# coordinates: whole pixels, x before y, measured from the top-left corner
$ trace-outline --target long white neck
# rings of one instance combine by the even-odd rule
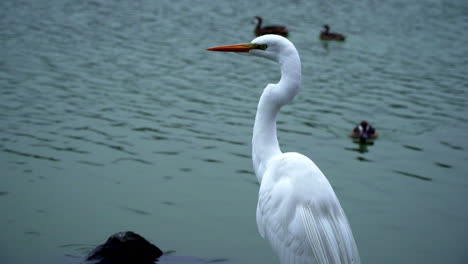
[[[260,184],[268,161],[273,157],[282,153],[280,149],[277,137],[276,120],[278,112],[282,106],[291,102],[299,90],[301,82],[301,65],[299,55],[295,49],[291,49],[286,52],[278,61],[281,67],[281,80],[276,84],[269,84],[264,90],[259,101],[254,125],[252,143],[252,157],[254,169]]]

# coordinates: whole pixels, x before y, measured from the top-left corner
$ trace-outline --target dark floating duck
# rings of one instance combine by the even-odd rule
[[[347,38],[343,35],[338,33],[329,32],[330,28],[329,25],[324,25],[324,30],[321,32],[320,37],[321,40],[330,40],[343,41]]]
[[[269,34],[273,34],[280,35],[284,37],[287,37],[289,33],[288,29],[284,26],[278,25],[270,25],[262,27],[262,18],[258,16],[254,16],[254,22],[256,25],[254,32],[256,36],[259,36]]]
[[[365,121],[362,121],[359,125],[355,127],[351,133],[350,137],[364,143],[370,140],[371,141],[377,138],[378,135],[374,127],[373,127]]]

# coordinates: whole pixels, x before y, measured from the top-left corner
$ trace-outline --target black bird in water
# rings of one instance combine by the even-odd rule
[[[90,252],[86,258],[86,263],[99,264],[125,264],[129,263],[142,264],[153,264],[164,253],[157,247],[149,242],[141,236],[131,231],[119,232],[109,237],[105,243],[97,247],[91,252]]]
[[[323,25],[324,29],[325,30],[321,31],[320,38],[322,40],[330,40],[343,41],[347,38],[343,35],[338,33],[329,32],[330,28],[329,25]]]
[[[376,139],[378,135],[374,127],[373,127],[365,121],[361,121],[361,123],[355,127],[352,131],[350,136],[351,138],[360,140],[360,142],[366,142],[367,140],[371,140]]]
[[[152,244],[143,237],[131,231],[121,232],[111,235],[104,244],[98,246],[89,253],[80,264],[162,264],[189,264],[216,263],[221,263],[230,264],[229,260],[225,258],[211,259],[192,257],[170,255],[171,252],[164,252],[156,246]]]
[[[262,27],[262,18],[258,16],[255,16],[254,19],[253,23],[257,24],[254,30],[255,35],[258,36],[269,34],[273,34],[280,35],[284,37],[287,37],[289,33],[288,29],[284,26],[278,25],[270,25]]]

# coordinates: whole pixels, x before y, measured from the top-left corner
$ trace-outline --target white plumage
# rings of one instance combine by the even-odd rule
[[[258,229],[261,236],[268,240],[282,264],[337,264],[360,263],[359,254],[348,221],[334,192],[329,182],[313,161],[301,154],[292,152],[288,153],[282,153],[279,147],[276,131],[276,118],[279,111],[282,106],[291,102],[299,90],[301,82],[301,67],[299,55],[293,44],[288,40],[282,37],[274,35],[265,35],[255,39],[249,44],[242,44],[221,46],[208,49],[214,51],[222,51],[241,52],[270,59],[279,63],[281,67],[281,80],[276,84],[269,84],[264,90],[260,98],[255,119],[252,142],[252,157],[254,169],[260,186],[256,217]]]

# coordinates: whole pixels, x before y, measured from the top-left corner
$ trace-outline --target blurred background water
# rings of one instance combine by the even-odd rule
[[[175,250],[178,255],[227,259],[243,264],[277,263],[269,246],[257,233],[255,215],[258,188],[250,160],[250,143],[256,104],[264,86],[279,79],[279,68],[275,63],[258,58],[208,52],[204,49],[216,45],[250,42],[254,37],[251,21],[254,15],[262,15],[265,24],[282,24],[289,27],[291,40],[299,50],[303,66],[303,89],[291,105],[284,108],[279,117],[279,136],[283,151],[298,151],[312,158],[330,180],[350,220],[363,263],[466,263],[468,256],[468,105],[468,2],[463,0],[317,1],[296,0],[286,1],[122,0],[118,1],[24,0],[2,0],[0,4],[0,227],[0,263],[49,263],[64,256],[79,257],[117,231],[134,230],[165,250]],[[376,127],[380,137],[373,146],[358,146],[348,138],[349,131],[364,118]],[[321,43],[318,36],[324,22],[348,37],[345,43]]]

